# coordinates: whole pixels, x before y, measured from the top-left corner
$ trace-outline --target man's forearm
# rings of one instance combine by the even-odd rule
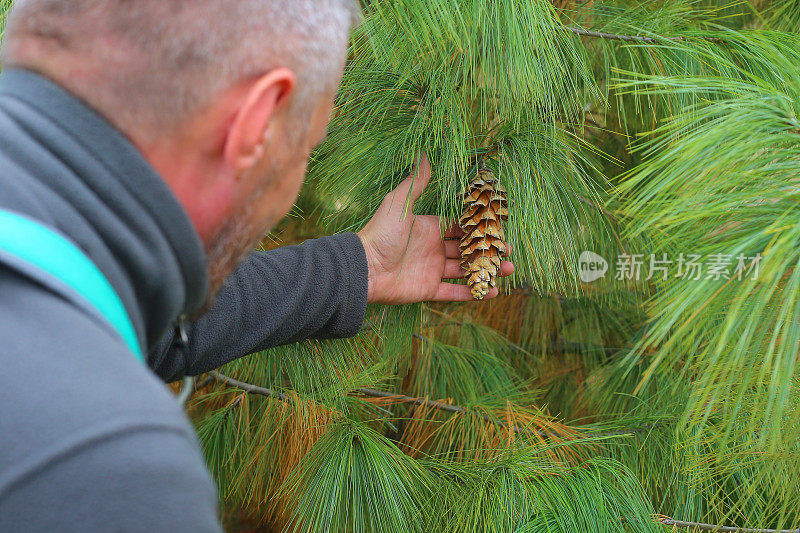
[[[149,354],[149,364],[164,380],[171,381],[186,375],[196,375],[218,367],[232,360],[256,351],[308,338],[337,338],[355,335],[362,325],[366,308],[368,267],[363,245],[354,232],[310,240],[298,246],[289,246],[266,252],[255,252],[244,261],[226,281],[209,312],[198,320],[187,324],[188,344],[182,350],[176,347],[174,331],[165,336]]]

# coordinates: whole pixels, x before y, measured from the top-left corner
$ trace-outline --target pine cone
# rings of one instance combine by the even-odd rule
[[[468,191],[464,194],[463,209],[460,219],[460,226],[465,233],[460,242],[462,260],[460,265],[467,271],[466,276],[474,299],[479,300],[483,299],[492,287],[496,286],[495,279],[499,273],[502,254],[506,252],[503,242],[505,237],[501,222],[508,221],[507,194],[505,189],[491,172],[481,169],[469,185]]]

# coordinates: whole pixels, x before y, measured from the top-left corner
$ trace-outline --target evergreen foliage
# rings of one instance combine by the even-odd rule
[[[374,0],[362,2],[365,18],[353,35],[350,56],[326,141],[314,152],[301,202],[302,225],[323,232],[359,229],[424,152],[431,161],[434,178],[413,212],[440,215],[446,227],[460,215],[461,194],[482,159],[508,190],[510,219],[506,227],[517,271],[498,300],[460,304],[419,304],[394,308],[370,306],[366,327],[355,339],[305,342],[253,355],[220,369],[223,375],[273,391],[271,396],[249,393],[219,380],[206,386],[191,407],[228,510],[239,510],[255,521],[291,531],[648,531],[706,523],[780,529],[800,526],[800,452],[795,435],[800,425],[797,358],[800,279],[797,275],[797,174],[800,167],[800,4],[794,0],[745,3],[707,0],[574,2],[533,0]],[[680,253],[730,257],[726,277],[645,276],[648,256],[678,258]],[[640,279],[609,275],[590,284],[580,281],[577,256],[586,249],[608,259],[642,254],[645,261]],[[278,231],[280,242],[292,242],[293,218]]]
[[[0,43],[2,42],[7,14],[9,13],[13,0],[0,0]]]

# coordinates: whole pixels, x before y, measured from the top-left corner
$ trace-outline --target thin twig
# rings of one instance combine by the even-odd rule
[[[212,376],[208,376],[195,385],[195,391],[200,390],[207,386],[215,380],[216,379]]]
[[[695,530],[718,532],[747,533],[800,533],[800,528],[790,529],[780,529],[742,528],[734,526],[724,526],[712,524],[694,522],[677,520],[665,516],[659,515],[654,517],[656,521],[666,526],[670,526],[680,528],[691,528]]]
[[[241,394],[229,405],[227,407],[223,413],[223,418],[227,419],[227,418],[233,410],[235,408],[241,403],[241,401],[249,392],[245,391]]]
[[[290,402],[290,399],[288,395],[269,389],[261,387],[233,379],[216,371],[212,371],[208,374],[218,381],[253,394],[276,398],[282,401]]]
[[[453,413],[472,414],[488,422],[496,424],[502,427],[509,427],[504,422],[495,419],[484,413],[475,412],[460,406],[427,399],[401,395],[369,388],[359,388],[355,392],[367,396],[381,398],[391,398],[403,402],[411,403]],[[220,382],[249,393],[269,397],[274,397],[283,401],[291,401],[287,395],[273,390],[237,380],[213,370],[209,375]],[[527,428],[515,425],[512,429],[518,433],[530,432]],[[540,431],[540,434],[546,435],[546,432]]]
[[[612,213],[602,206],[576,193],[571,191],[572,194],[580,201],[592,207],[597,209],[603,213],[610,218],[616,221],[617,217]]]
[[[216,371],[211,371],[207,380],[217,381],[253,394],[269,397],[274,397],[283,401],[290,402],[291,398],[287,395],[270,389],[239,381]],[[391,417],[395,416],[393,412],[379,406],[373,406]]]
[[[459,405],[450,404],[435,400],[419,397],[413,397],[370,388],[360,388],[353,391],[365,396],[391,399],[401,402],[410,403],[450,413],[469,414],[488,422],[504,428],[512,429],[517,434],[537,434],[541,436],[553,436],[553,433],[545,430],[534,430],[518,425],[510,426],[501,420],[492,417],[485,413],[474,411]],[[236,380],[216,371],[212,371],[208,374],[218,381],[246,392],[267,397],[274,397],[283,401],[290,401],[290,398],[286,395],[270,389]],[[663,423],[650,423],[636,428],[616,430],[611,430],[594,434],[595,437],[612,437],[645,432],[664,425]]]
[[[468,409],[458,405],[449,404],[442,402],[425,398],[407,396],[369,388],[360,388],[355,391],[366,396],[385,398],[390,398],[402,402],[412,403],[418,405],[432,408],[446,412],[464,414],[471,414],[482,419],[487,422],[495,424],[508,429],[508,425],[500,420],[495,419],[485,413],[479,413]],[[530,432],[529,429],[516,425],[511,428],[516,433],[523,433]],[[547,434],[541,431],[540,434]]]
[[[564,29],[578,35],[598,38],[610,40],[617,40],[631,42],[643,42],[653,44],[657,44],[662,41],[684,41],[688,38],[683,36],[669,37],[653,37],[634,35],[616,34],[604,32],[588,30],[581,28],[570,26],[563,26]],[[702,37],[701,39],[711,42],[724,42],[723,39],[716,37]]]
[[[272,397],[290,403],[292,399],[287,395],[273,390],[237,380],[216,371],[211,371],[208,376],[212,379],[249,393],[267,397]],[[379,406],[373,406],[377,409],[387,414],[390,418],[394,417],[394,413]],[[389,420],[386,421],[396,432],[397,428]]]
[[[528,428],[517,425],[511,427],[501,420],[495,419],[487,414],[471,410],[459,405],[450,404],[435,400],[419,397],[413,397],[370,388],[359,388],[354,391],[368,397],[393,399],[399,402],[411,403],[450,413],[465,414],[470,414],[498,426],[511,429],[516,433],[536,433],[542,436],[552,436],[552,434],[544,430],[533,431]],[[288,396],[273,390],[237,380],[215,371],[208,373],[215,380],[246,392],[267,397],[274,397],[283,401],[291,401]],[[610,437],[645,432],[666,425],[663,423],[649,423],[635,428],[605,431],[593,435],[599,437]]]

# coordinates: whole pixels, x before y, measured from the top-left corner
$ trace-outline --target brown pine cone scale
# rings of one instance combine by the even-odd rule
[[[506,252],[504,243],[505,237],[501,222],[508,221],[507,192],[490,171],[484,169],[479,171],[464,194],[462,214],[459,221],[464,234],[460,242],[462,268],[466,271],[466,276],[473,298],[478,300],[483,299],[492,287],[496,286],[496,279],[500,269],[501,257]]]

